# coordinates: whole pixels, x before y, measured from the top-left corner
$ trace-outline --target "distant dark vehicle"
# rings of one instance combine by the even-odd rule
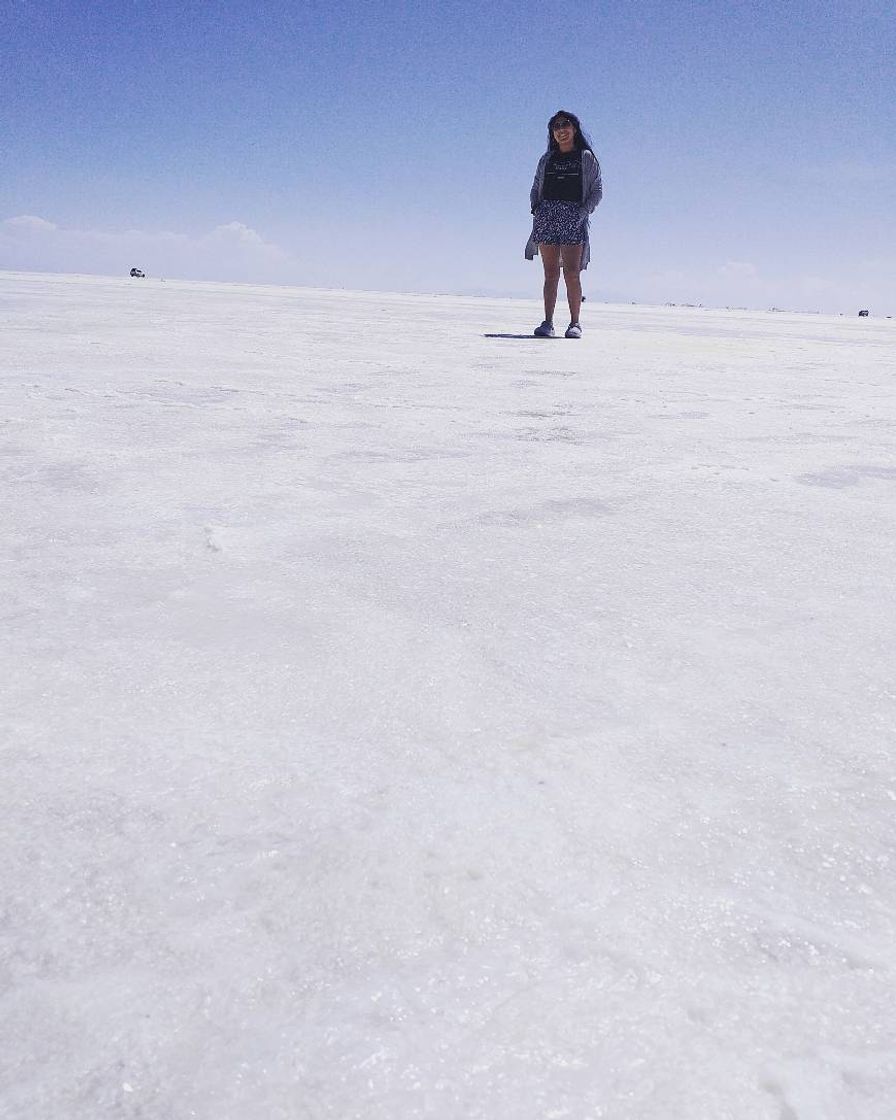
[[[869,315],[869,310],[865,309],[859,311],[859,317],[868,317]]]
[[[135,267],[130,269],[130,277],[135,278],[145,278],[145,273],[141,270]]]

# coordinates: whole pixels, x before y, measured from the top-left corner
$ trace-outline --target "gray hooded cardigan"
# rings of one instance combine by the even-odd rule
[[[582,207],[585,217],[585,238],[580,266],[582,270],[586,269],[590,260],[589,217],[602,199],[602,184],[600,164],[592,152],[586,149],[582,151],[582,178],[583,188]],[[540,157],[530,194],[530,201],[533,212],[542,198],[545,170],[551,152],[547,151]],[[525,256],[527,260],[533,260],[539,250],[531,234],[525,248]]]

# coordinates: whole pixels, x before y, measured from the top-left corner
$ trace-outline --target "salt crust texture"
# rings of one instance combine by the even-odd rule
[[[892,1120],[896,1099],[896,866],[894,529],[896,496],[894,323],[781,314],[587,305],[581,342],[485,336],[527,334],[541,317],[537,303],[2,273],[0,277],[0,462],[4,500],[0,573],[3,780],[0,784],[0,1117],[10,1120]]]

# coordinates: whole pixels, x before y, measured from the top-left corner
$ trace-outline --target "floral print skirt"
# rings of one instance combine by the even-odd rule
[[[565,245],[580,244],[585,242],[587,214],[579,203],[559,200],[542,200],[535,211],[532,239],[537,244]]]

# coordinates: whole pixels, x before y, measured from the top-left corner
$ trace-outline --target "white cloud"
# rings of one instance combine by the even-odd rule
[[[148,275],[185,278],[264,282],[299,282],[297,262],[282,248],[265,240],[257,231],[238,221],[223,224],[198,237],[167,231],[80,229],[62,228],[43,218],[31,215],[20,215],[0,222],[0,269],[110,274],[126,274],[132,266],[141,267]]]
[[[541,280],[525,261],[516,242],[508,239],[506,259],[496,252],[471,268],[453,261],[453,243],[446,240],[427,243],[426,253],[394,251],[399,241],[392,232],[368,223],[347,227],[346,239],[353,247],[348,268],[343,253],[333,254],[328,232],[313,228],[294,232],[294,244],[301,246],[301,258],[264,238],[257,230],[235,219],[197,235],[163,231],[64,228],[41,216],[23,214],[0,221],[0,269],[127,276],[131,267],[139,267],[151,277],[418,291],[489,291],[536,295]],[[584,278],[589,297],[726,306],[770,307],[852,313],[863,306],[882,316],[896,312],[896,262],[866,251],[854,259],[806,262],[805,268],[780,267],[768,252],[752,261],[719,257],[714,260],[650,262],[626,251],[599,254]]]
[[[34,232],[54,231],[58,228],[55,224],[39,217],[31,215],[23,215],[8,219],[2,223],[2,228],[7,230],[12,234]]]
[[[217,239],[221,241],[231,240],[240,244],[248,244],[254,246],[264,246],[265,242],[256,231],[239,222],[233,222],[219,226],[208,235],[210,239]]]

